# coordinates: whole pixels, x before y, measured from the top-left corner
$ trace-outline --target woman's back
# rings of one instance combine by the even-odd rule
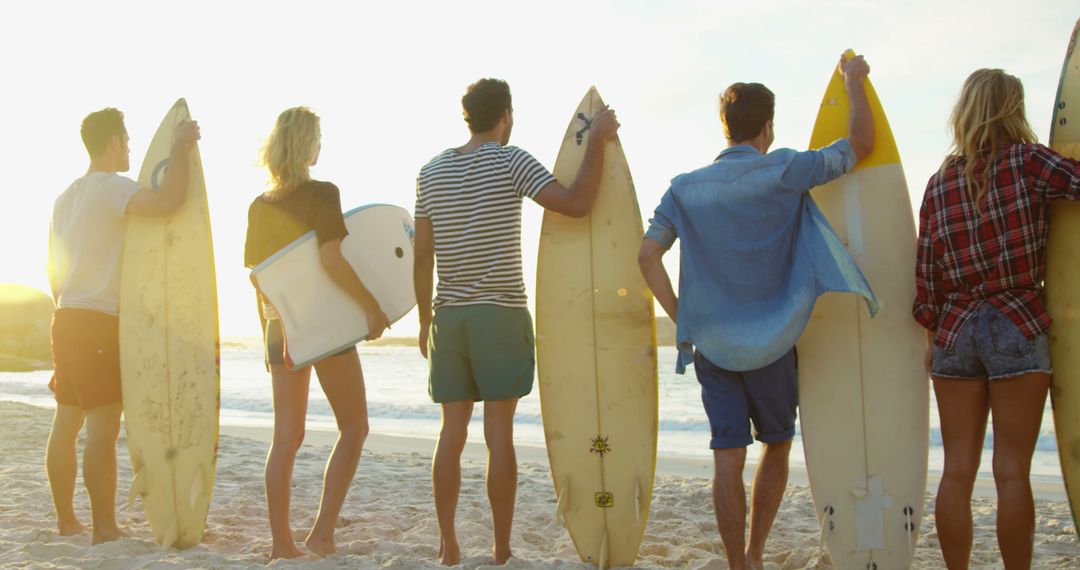
[[[954,157],[929,180],[920,214],[920,221],[917,313],[921,302],[940,316],[939,327],[949,337],[984,299],[1010,317],[1028,335],[1033,336],[1046,330],[1050,323],[1042,298],[1046,245],[1049,228],[1049,201],[1065,198],[1080,199],[1080,165],[1038,144],[1014,144],[999,152],[989,170],[984,170],[986,155],[978,156],[973,169],[968,166],[969,156]],[[980,201],[975,203],[968,172],[989,173]]]
[[[331,240],[344,238],[347,233],[342,213],[338,188],[331,183],[311,180],[295,188],[279,199],[268,199],[265,194],[255,198],[249,208],[247,237],[245,245],[245,267],[254,267],[309,231],[315,230],[319,245]]]

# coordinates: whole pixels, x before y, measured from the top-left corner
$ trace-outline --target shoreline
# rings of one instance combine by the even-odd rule
[[[430,461],[433,455],[435,438],[369,433],[363,452],[392,453],[407,453]],[[711,459],[703,458],[658,455],[656,462],[656,477],[663,475],[711,480],[713,465]],[[1063,482],[1041,477],[1032,477],[1032,492],[1036,499],[1062,502],[1068,500]],[[221,425],[220,434],[247,439],[269,446],[272,438],[271,427]],[[537,464],[549,469],[546,448],[531,445],[515,444],[518,462]],[[306,427],[304,445],[332,446],[336,438],[336,431],[330,429]],[[996,498],[996,489],[992,478],[978,477],[974,486],[973,497]],[[468,441],[462,456],[463,460],[482,462],[486,460],[486,449],[483,444],[473,441]],[[789,469],[789,486],[810,487],[805,466],[792,464]],[[927,481],[927,494],[935,494],[941,475],[941,471],[929,470]],[[750,485],[757,462],[757,457],[748,455],[744,472],[744,483]]]
[[[433,454],[436,438],[434,434],[430,437],[373,432],[369,433],[363,452],[396,453],[411,453],[430,460]],[[710,458],[697,456],[657,455],[656,474],[711,479],[713,466]],[[1034,498],[1053,501],[1068,501],[1063,479],[1055,476],[1032,475],[1031,482]],[[272,437],[273,427],[222,423],[219,427],[219,434],[244,438],[268,446]],[[546,448],[517,442],[515,446],[519,462],[535,463],[549,469]],[[333,446],[337,432],[325,426],[308,424],[304,445]],[[973,491],[973,497],[996,498],[996,489],[992,476],[981,473],[976,480]],[[810,487],[805,466],[792,461],[789,470],[789,485]],[[486,457],[486,449],[482,443],[471,440],[466,443],[463,459],[483,462]],[[942,474],[940,470],[928,469],[926,493],[935,494]],[[743,482],[750,484],[758,458],[750,452],[747,457]],[[52,408],[25,401],[0,399],[0,405],[12,404],[29,406],[51,413]],[[983,456],[983,463],[987,464],[991,457],[987,449]]]

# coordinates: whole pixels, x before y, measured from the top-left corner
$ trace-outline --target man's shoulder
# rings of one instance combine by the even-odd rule
[[[446,164],[450,158],[457,154],[454,148],[448,148],[433,156],[420,170],[420,175],[423,176],[433,171],[438,169]]]

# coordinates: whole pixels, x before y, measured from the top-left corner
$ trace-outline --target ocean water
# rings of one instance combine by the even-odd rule
[[[434,439],[439,429],[439,407],[431,402],[427,393],[427,362],[415,347],[386,346],[374,347],[360,345],[359,350],[366,385],[371,432]],[[709,428],[700,399],[700,390],[692,369],[684,376],[674,374],[675,349],[661,346],[660,350],[658,454],[662,456],[709,458]],[[264,368],[262,352],[257,339],[227,339],[221,347],[221,421],[223,425],[271,426],[273,421],[270,379]],[[12,400],[45,407],[54,407],[47,385],[51,372],[43,372],[0,373],[0,400]],[[1052,412],[1048,401],[1031,471],[1039,480],[1060,480],[1061,474],[1053,428]],[[538,391],[534,391],[520,401],[515,421],[515,438],[518,444],[544,446]],[[334,429],[333,415],[317,381],[312,378],[307,425],[313,428]],[[940,429],[934,400],[931,394],[931,445],[929,459],[930,470],[940,472],[943,464]],[[988,427],[980,475],[991,476],[992,429]],[[474,409],[474,422],[468,438],[472,441],[482,441],[482,404]],[[801,442],[797,434],[792,455],[792,464],[804,464]],[[750,458],[756,457],[759,452],[757,443],[749,450]]]

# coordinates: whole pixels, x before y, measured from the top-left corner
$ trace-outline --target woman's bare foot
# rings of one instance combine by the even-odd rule
[[[460,549],[456,543],[451,546],[446,544],[445,541],[441,541],[439,552],[440,564],[446,566],[452,566],[458,564],[461,559]]]
[[[58,521],[58,534],[61,536],[72,536],[84,533],[86,531],[86,527],[77,519],[73,519],[68,521]]]
[[[501,551],[498,547],[493,549],[494,565],[504,565],[512,556],[512,552],[508,547],[505,551]]]
[[[297,547],[295,543],[290,542],[290,543],[282,545],[273,545],[269,560],[284,559],[290,559],[299,558],[305,556],[304,552]]]
[[[309,536],[305,541],[306,548],[312,553],[321,558],[324,558],[336,554],[336,549],[333,538],[325,539]]]
[[[117,540],[123,538],[131,537],[129,533],[117,527],[111,529],[99,530],[95,528],[93,531],[92,544],[95,545],[101,544]]]

